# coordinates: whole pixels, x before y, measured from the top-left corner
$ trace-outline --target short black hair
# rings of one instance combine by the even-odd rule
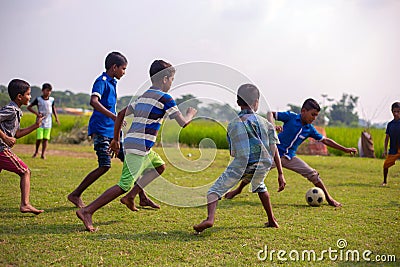
[[[115,51],[108,54],[105,60],[105,66],[106,70],[109,70],[114,64],[118,67],[123,66],[121,65],[126,65],[128,62],[125,56],[124,56],[120,53]]]
[[[151,65],[149,72],[150,76],[152,82],[157,82],[163,79],[165,76],[170,77],[174,75],[176,70],[175,69],[171,64],[162,60],[155,60]]]
[[[304,109],[308,111],[314,109],[318,111],[318,113],[321,109],[320,106],[317,101],[311,98],[309,98],[305,100],[301,108],[302,109]]]
[[[47,89],[49,89],[51,92],[52,88],[52,85],[49,83],[44,83],[42,86],[42,90]]]
[[[392,112],[395,108],[400,108],[400,102],[394,102],[391,107]]]
[[[255,85],[251,84],[244,84],[239,87],[237,94],[237,104],[240,106],[249,106],[253,104],[257,100],[259,100],[260,94],[259,90]]]
[[[30,87],[29,83],[23,80],[19,79],[13,79],[8,85],[8,93],[10,97],[11,100],[15,100],[16,98],[19,94],[24,95],[28,90]]]

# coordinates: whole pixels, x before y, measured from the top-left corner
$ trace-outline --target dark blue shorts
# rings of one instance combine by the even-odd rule
[[[97,135],[93,135],[94,149],[96,152],[98,159],[99,168],[100,167],[111,167],[111,156],[108,151],[112,138],[111,138],[95,134]],[[124,159],[124,155],[122,143],[120,145],[121,148],[117,156],[123,163]]]

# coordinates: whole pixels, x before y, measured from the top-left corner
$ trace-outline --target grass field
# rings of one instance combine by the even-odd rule
[[[232,200],[222,200],[218,205],[216,225],[197,236],[193,234],[192,226],[206,217],[206,206],[188,208],[172,206],[156,200],[161,206],[160,211],[143,208],[136,212],[131,212],[116,200],[95,213],[93,220],[99,231],[94,233],[85,232],[83,224],[75,216],[76,209],[66,200],[66,196],[78,185],[86,174],[97,166],[96,158],[91,146],[71,146],[50,144],[47,160],[32,159],[33,146],[14,148],[32,170],[31,201],[34,206],[45,209],[45,213],[38,216],[20,213],[18,208],[20,195],[18,176],[5,171],[0,173],[2,188],[0,195],[0,266],[222,266],[354,266],[383,266],[382,262],[367,262],[362,259],[363,252],[372,260],[379,258],[394,261],[391,255],[395,255],[397,262],[386,263],[391,266],[398,266],[400,259],[400,202],[399,198],[400,182],[400,163],[389,170],[389,187],[380,187],[383,160],[346,157],[328,157],[302,156],[306,161],[320,172],[333,197],[343,203],[343,207],[336,209],[327,205],[315,208],[307,205],[304,198],[305,193],[312,185],[300,176],[290,171],[285,172],[287,187],[283,192],[277,193],[276,171],[271,171],[266,180],[270,193],[275,215],[280,225],[279,229],[263,228],[266,216],[256,195],[246,192]],[[217,150],[215,162],[203,171],[189,173],[168,163],[164,177],[170,181],[183,186],[209,185],[224,169],[229,159],[227,150]],[[84,193],[83,198],[87,203],[93,200],[106,189],[118,181],[122,164],[115,160],[110,171]],[[195,165],[200,154],[197,149],[183,148],[182,155],[192,154],[191,159]],[[348,245],[342,249],[337,246],[338,239],[345,239]],[[352,253],[356,250],[360,254],[360,262],[352,261]],[[308,260],[307,253],[316,252],[316,260]],[[299,255],[299,261],[290,260],[296,257],[296,250]],[[155,150],[165,157],[160,147]],[[350,261],[345,261],[348,254]],[[306,256],[302,261],[302,253]]]

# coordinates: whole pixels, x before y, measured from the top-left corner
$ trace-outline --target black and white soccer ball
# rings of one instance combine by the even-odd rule
[[[314,206],[315,207],[319,206],[323,203],[325,199],[325,195],[322,189],[321,189],[317,187],[313,187],[306,192],[306,197],[305,195],[306,201],[310,206]]]

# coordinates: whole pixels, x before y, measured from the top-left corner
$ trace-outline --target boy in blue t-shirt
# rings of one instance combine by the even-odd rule
[[[81,194],[93,183],[111,168],[111,156],[109,152],[110,143],[114,134],[114,122],[117,118],[116,114],[117,94],[116,88],[117,82],[125,73],[128,63],[126,57],[118,52],[110,52],[105,59],[105,64],[106,72],[103,72],[95,81],[92,90],[90,104],[94,109],[89,121],[88,130],[88,135],[91,136],[94,143],[94,148],[98,158],[98,167],[87,175],[81,183],[73,192],[68,195],[68,200],[79,208],[86,206],[81,198]],[[159,206],[148,198],[143,191],[140,194],[140,206],[150,206],[154,208],[159,208]],[[122,162],[124,159],[124,154],[122,150],[116,155]]]
[[[117,81],[124,75],[128,63],[126,57],[118,52],[110,52],[105,59],[105,67],[106,71],[101,74],[95,81],[93,86],[90,100],[90,104],[94,109],[89,121],[88,130],[88,135],[92,138],[98,161],[98,167],[87,175],[78,187],[73,192],[68,195],[68,200],[72,202],[76,207],[81,208],[85,206],[85,205],[81,198],[81,194],[93,183],[110,169],[111,165],[111,156],[108,151],[110,143],[113,137],[114,123],[116,116],[117,93],[116,89]],[[118,156],[122,158],[123,154]]]
[[[34,158],[37,156],[40,145],[43,141],[42,148],[41,158],[45,160],[45,152],[47,148],[48,141],[50,140],[52,125],[52,115],[54,114],[55,119],[58,125],[60,124],[54,102],[56,102],[54,98],[50,96],[52,91],[52,86],[48,83],[44,83],[42,86],[42,95],[37,98],[26,108],[37,116],[41,114],[43,118],[41,126],[36,130],[37,134],[36,138],[35,151],[32,157]],[[37,111],[33,110],[33,106],[37,105]]]
[[[165,163],[158,154],[151,149],[155,141],[162,122],[165,116],[176,120],[181,127],[185,127],[195,115],[197,111],[192,108],[188,108],[185,117],[181,114],[173,98],[167,93],[171,87],[174,78],[175,70],[170,64],[160,60],[155,60],[150,67],[150,73],[152,85],[148,90],[133,103],[119,112],[115,122],[113,139],[110,144],[110,148],[116,155],[120,150],[120,132],[125,116],[129,115],[133,113],[134,117],[130,128],[124,140],[125,158],[122,173],[118,184],[108,189],[100,196],[86,207],[82,208],[76,212],[78,218],[82,220],[87,230],[91,232],[95,231],[92,222],[92,216],[96,211],[116,198],[132,189],[127,195],[120,199],[132,212],[137,210],[134,201],[135,196],[141,192],[145,186],[160,175],[165,170]],[[135,180],[139,178],[143,174],[135,185]]]
[[[342,205],[331,197],[318,172],[302,160],[296,156],[296,152],[299,145],[309,137],[321,142],[326,145],[350,154],[357,154],[357,148],[348,148],[341,145],[329,138],[322,136],[314,127],[312,123],[318,115],[320,110],[319,104],[313,99],[309,98],[303,103],[300,115],[292,112],[272,112],[272,114],[275,119],[284,123],[283,128],[278,127],[281,131],[278,135],[280,143],[277,145],[283,167],[298,173],[323,190],[328,204],[335,207],[339,207]],[[245,185],[247,184],[246,181],[242,181],[238,188],[229,192],[225,196],[226,198],[231,199],[238,194],[240,194]]]
[[[384,154],[386,157],[383,168],[383,174],[384,178],[382,186],[387,186],[387,180],[388,170],[391,166],[395,165],[396,160],[400,159],[400,102],[396,102],[392,104],[391,109],[393,116],[393,120],[388,123],[386,130],[386,135],[384,143]],[[388,153],[387,147],[388,149],[389,139],[390,143],[389,151]]]

